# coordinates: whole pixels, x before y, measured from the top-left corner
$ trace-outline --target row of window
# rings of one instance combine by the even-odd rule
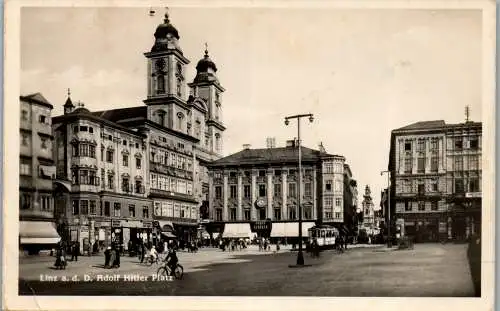
[[[184,204],[179,204],[171,202],[154,202],[155,210],[155,216],[173,217],[180,218],[198,219],[199,213],[195,206],[191,206]]]
[[[297,209],[294,207],[288,207],[288,220],[297,220],[298,216]],[[304,207],[303,212],[303,220],[309,220],[313,219],[312,207]],[[282,220],[282,212],[281,208],[273,208],[273,216],[272,220],[278,221]],[[228,220],[233,221],[237,220],[237,208],[228,208]],[[270,217],[267,214],[267,209],[259,209],[257,215],[258,220],[265,220]],[[223,221],[223,213],[222,209],[218,208],[215,211],[215,221]],[[251,217],[251,209],[243,209],[243,220],[248,221],[252,220]]]
[[[26,133],[22,133],[20,134],[21,142],[21,146],[28,147],[29,145],[30,139],[30,135]],[[43,150],[47,150],[49,145],[49,143],[48,145],[49,139],[45,137],[40,137],[40,148]]]
[[[140,214],[136,213],[136,207],[133,203],[128,205],[128,215],[124,211],[122,214],[122,205],[118,202],[114,202],[113,208],[113,212],[111,215],[111,204],[109,201],[100,202],[99,211],[97,211],[96,206],[96,200],[73,200],[72,203],[73,211],[73,215],[92,215],[122,217],[139,217]],[[146,219],[150,217],[149,208],[146,206],[142,206],[142,218]]]
[[[47,195],[39,194],[38,199],[38,206],[40,210],[45,211],[51,211],[52,209],[52,200],[53,200],[51,195]],[[32,202],[32,194],[26,193],[20,193],[20,199],[19,203],[20,209],[30,209],[33,207]]]
[[[409,201],[405,201],[404,203],[405,211],[408,212],[414,211],[414,204],[415,202]],[[417,201],[419,202],[416,202],[416,210],[419,211],[426,211],[426,202],[422,201]],[[438,203],[437,201],[434,201],[430,202],[430,210],[433,211],[437,211],[438,209]]]
[[[404,173],[407,174],[411,174],[413,170],[413,160],[415,159],[410,156],[406,156],[404,160]],[[416,158],[417,162],[417,173],[425,173],[426,162],[426,158],[424,157],[420,156]],[[439,158],[436,156],[432,156],[431,159],[430,171],[433,172],[437,172],[438,170]]]
[[[192,159],[173,152],[160,151],[152,150],[151,153],[151,160],[153,163],[157,163],[185,170],[192,171],[193,163]]]
[[[324,201],[324,205],[327,207],[329,206],[333,206],[333,200],[334,198],[330,197],[325,197]],[[335,206],[340,207],[342,206],[342,198],[335,198],[335,205]]]
[[[38,118],[39,123],[42,124],[50,125],[50,117],[48,117],[44,115],[39,115]],[[23,109],[21,112],[21,120],[24,121],[28,121],[29,119],[29,114],[28,110]]]
[[[257,184],[258,194],[259,197],[267,197],[267,184]],[[297,196],[296,183],[288,183],[288,190],[287,194],[289,197],[293,197]],[[304,197],[312,197],[312,183],[304,183]],[[237,199],[237,185],[229,185],[229,198],[233,199]],[[274,184],[274,197],[281,197],[283,184]],[[243,185],[243,198],[251,198],[251,185]],[[215,186],[215,199],[222,199],[222,186]]]
[[[326,212],[328,211],[324,212],[324,219],[334,219],[333,216],[334,214],[335,218],[336,219],[340,219],[342,218],[342,214],[341,212],[337,212],[333,213],[334,212]]]
[[[150,174],[151,186],[152,189],[157,189],[166,191],[170,191],[179,193],[191,195],[193,191],[193,183],[185,180],[159,174],[153,173]]]
[[[413,191],[413,184],[411,180],[406,179],[402,181],[402,193],[412,193]],[[437,192],[438,190],[438,181],[437,179],[433,179],[428,182],[429,187],[428,189],[432,192]],[[423,180],[418,180],[417,183],[417,193],[422,194],[426,192],[425,181]]]
[[[274,176],[278,176],[277,177],[281,176],[283,172],[287,173],[288,176],[295,176],[298,170],[294,169],[275,169],[274,172]],[[260,170],[259,169],[258,174],[259,177],[263,177],[267,176],[267,171],[265,170]],[[314,173],[312,169],[306,169],[305,168],[304,173],[306,176],[310,176]],[[215,172],[214,174],[214,178],[217,179],[222,179],[222,172]],[[251,171],[243,171],[243,176],[250,178],[252,174],[251,175]],[[233,177],[233,178],[237,177],[237,173],[236,171],[233,171],[229,172],[229,177]]]
[[[426,142],[428,142],[424,139],[418,139],[417,142],[417,151],[424,152],[426,149]],[[432,151],[437,151],[439,147],[437,138],[431,138],[429,144],[429,149]],[[404,150],[407,151],[412,151],[412,149],[413,145],[411,140],[406,140],[404,143]]]
[[[454,191],[455,193],[474,192],[480,192],[481,190],[481,186],[480,179],[478,178],[469,178],[468,180],[466,179],[455,179],[454,182]]]

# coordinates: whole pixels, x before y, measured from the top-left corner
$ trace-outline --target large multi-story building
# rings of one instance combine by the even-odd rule
[[[394,207],[395,214],[393,219],[400,219],[400,223],[404,223],[404,234],[415,236],[418,241],[435,241],[439,239],[464,239],[472,233],[480,231],[480,212],[481,194],[480,190],[481,170],[481,123],[469,122],[458,124],[446,124],[443,120],[420,122],[392,131],[389,167],[391,174],[391,203]]]
[[[53,107],[39,92],[25,96],[20,96],[20,182],[19,186],[20,198],[19,204],[20,226],[20,248],[33,254],[43,249],[53,247],[60,239],[55,227],[54,219],[53,180],[55,176],[55,168],[52,154],[53,144],[53,138],[51,124],[51,112]]]
[[[273,238],[298,238],[298,228],[298,148],[295,141],[288,141],[286,147],[277,148],[251,149],[247,144],[243,150],[213,162],[209,166],[210,193],[209,197],[210,203],[210,233],[222,232],[224,237],[246,237],[256,234]],[[301,146],[303,178],[302,182],[303,230],[304,238],[308,234],[307,230],[316,223],[341,225],[344,221],[344,206],[343,202],[344,180],[344,166],[345,160],[343,156],[328,154],[323,150],[319,151]]]
[[[107,215],[112,239],[120,233],[119,241],[126,245],[129,235],[126,225],[140,218],[142,222],[133,222],[133,226],[143,229],[153,228],[138,234],[150,240],[158,240],[162,237],[169,238],[175,236],[183,241],[196,237],[201,207],[208,207],[208,177],[207,164],[221,156],[223,147],[222,96],[224,89],[218,81],[216,64],[210,59],[207,49],[195,68],[197,72],[193,82],[187,84],[185,76],[189,62],[179,45],[179,35],[166,14],[164,23],[159,25],[154,33],[155,41],[151,50],[144,54],[147,61],[147,96],[143,105],[136,107],[90,112],[84,108],[73,109],[69,103],[65,115],[56,120],[63,125],[67,136],[61,148],[66,144],[71,144],[73,138],[91,140],[86,144],[102,157],[91,155],[91,163],[84,163],[92,166],[98,185],[88,188],[75,187],[75,180],[71,188],[71,196],[77,196],[91,192],[94,199],[107,212],[107,201],[112,212]],[[112,192],[115,200],[101,198],[107,192]],[[87,131],[74,131],[73,126],[87,126]],[[68,158],[63,161],[70,163],[75,155],[67,152]],[[142,208],[133,213],[131,205]],[[136,229],[129,234],[134,237]],[[91,126],[93,133],[88,131]],[[113,189],[109,188],[112,181]]]

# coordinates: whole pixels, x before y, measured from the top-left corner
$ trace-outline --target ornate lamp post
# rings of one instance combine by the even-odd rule
[[[386,245],[390,248],[392,247],[391,232],[391,214],[390,195],[390,171],[382,171],[381,174],[382,177],[386,172],[387,176],[387,189],[388,207],[388,222],[387,226],[388,232],[388,245]]]
[[[301,150],[300,127],[300,119],[304,117],[308,117],[310,122],[312,123],[314,119],[312,114],[302,114],[300,115],[296,115],[285,117],[285,125],[288,126],[290,119],[297,119],[298,131],[298,169],[299,173],[298,194],[298,201],[297,199],[298,204],[299,222],[298,220],[299,228],[299,246],[297,260],[297,266],[304,266],[304,259],[302,245],[302,206],[301,202],[302,196],[301,190],[302,186],[302,178],[301,155]]]

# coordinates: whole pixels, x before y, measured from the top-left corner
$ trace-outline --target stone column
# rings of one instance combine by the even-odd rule
[[[240,221],[244,219],[243,215],[242,202],[243,189],[242,182],[242,176],[243,172],[238,170],[237,179],[237,220],[241,220]]]
[[[251,172],[251,220],[257,220],[256,208],[255,208],[254,204],[257,198],[256,180],[258,172],[257,170],[252,169]]]
[[[273,194],[274,189],[273,182],[273,171],[272,169],[268,169],[266,174],[267,180],[266,185],[267,183],[267,218],[274,220],[273,209],[273,200],[274,192]]]
[[[223,208],[222,217],[223,221],[227,221],[229,219],[228,216],[228,172],[226,171],[224,171],[223,176]]]
[[[287,199],[287,193],[288,189],[287,184],[287,169],[286,171],[283,167],[282,172],[282,220],[288,220],[288,216]]]

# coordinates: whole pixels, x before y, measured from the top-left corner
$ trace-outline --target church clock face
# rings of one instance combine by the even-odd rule
[[[156,64],[156,69],[159,70],[163,70],[165,67],[165,61],[164,59],[160,59],[156,61],[155,66]]]

